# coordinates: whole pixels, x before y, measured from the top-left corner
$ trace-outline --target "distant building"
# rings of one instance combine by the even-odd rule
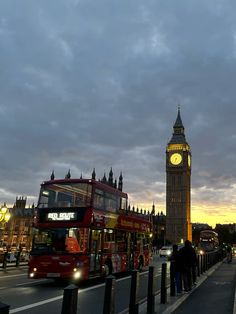
[[[220,229],[224,229],[228,230],[229,233],[232,234],[236,232],[236,224],[234,223],[232,224],[216,224],[216,225],[215,229],[220,230]]]
[[[207,230],[212,230],[212,227],[206,223],[192,223],[192,230],[195,231],[200,230],[198,231]]]
[[[166,244],[166,217],[163,213],[163,212],[158,213],[157,215],[152,215],[153,229],[153,246],[157,247],[158,248]]]
[[[26,208],[26,202],[27,198],[21,197],[17,198],[13,208],[9,208],[11,216],[10,220],[6,223],[2,233],[1,247],[7,249],[14,251],[16,250],[29,251],[31,247],[32,239],[32,231],[33,231],[32,227],[34,212],[34,206]]]

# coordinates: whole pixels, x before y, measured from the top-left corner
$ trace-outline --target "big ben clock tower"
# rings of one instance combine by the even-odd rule
[[[173,127],[173,134],[171,139],[167,145],[166,154],[166,239],[173,243],[180,243],[188,239],[188,240],[192,241],[192,233],[191,216],[190,205],[191,197],[190,199],[191,187],[191,150],[185,138],[184,127],[181,120],[180,109],[178,109],[178,113],[176,121]]]

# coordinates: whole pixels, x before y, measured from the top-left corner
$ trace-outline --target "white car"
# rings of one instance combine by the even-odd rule
[[[164,246],[160,249],[159,253],[160,257],[169,257],[171,255],[172,251],[173,251],[172,246]]]

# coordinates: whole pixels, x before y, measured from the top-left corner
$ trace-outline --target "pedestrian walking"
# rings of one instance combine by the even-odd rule
[[[180,249],[180,258],[182,265],[182,273],[183,277],[184,291],[187,292],[191,291],[193,284],[193,269],[196,269],[197,262],[197,258],[196,253],[190,241],[186,239],[184,247]]]
[[[181,275],[182,271],[182,266],[180,254],[178,250],[178,245],[174,244],[173,247],[173,251],[169,259],[171,263],[170,270],[171,274],[173,274],[175,282],[177,294],[181,294],[182,292],[182,279]]]

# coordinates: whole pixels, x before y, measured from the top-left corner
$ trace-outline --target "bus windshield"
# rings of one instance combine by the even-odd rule
[[[38,254],[59,253],[87,253],[88,249],[88,245],[89,241],[88,242],[89,233],[88,228],[55,228],[57,229],[43,230],[37,230],[33,240],[32,251],[33,254]]]
[[[43,208],[64,207],[86,207],[91,205],[91,200],[92,186],[86,183],[70,183],[66,184],[50,184],[42,185],[39,198],[38,208]]]

